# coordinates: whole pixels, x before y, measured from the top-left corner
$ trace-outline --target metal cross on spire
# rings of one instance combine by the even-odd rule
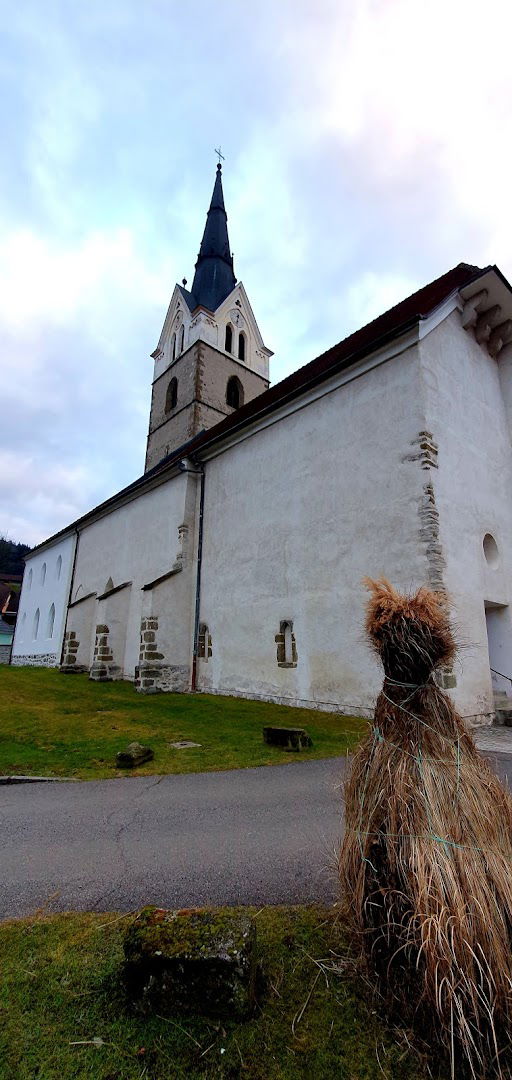
[[[221,161],[222,160],[220,159],[225,160],[225,158],[221,151],[221,150],[220,146],[219,148],[215,148],[215,152],[218,157],[218,163],[220,166]]]

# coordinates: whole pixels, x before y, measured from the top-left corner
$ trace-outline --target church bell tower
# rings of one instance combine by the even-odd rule
[[[191,291],[186,290],[186,280],[175,286],[157,347],[152,354],[154,365],[151,408],[145,468],[147,472],[201,431],[212,427],[232,412],[264,391],[269,386],[269,359],[273,354],[264,344],[243,284],[235,279],[222,186],[222,170],[219,162]]]

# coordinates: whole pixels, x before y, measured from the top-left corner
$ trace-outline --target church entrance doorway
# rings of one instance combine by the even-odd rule
[[[502,605],[486,601],[485,606],[490,669],[493,691],[496,703],[502,702],[504,697],[512,701],[512,625],[509,605]]]

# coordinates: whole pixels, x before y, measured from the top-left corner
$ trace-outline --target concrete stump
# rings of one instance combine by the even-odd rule
[[[312,740],[305,729],[284,727],[267,726],[263,728],[263,735],[265,743],[277,746],[284,750],[293,751],[298,751],[312,746]]]
[[[222,913],[200,909],[168,910],[147,907],[124,935],[124,979],[130,999],[144,1012],[190,1013],[225,1018],[243,1018],[251,1014],[255,1003],[255,983],[256,969],[255,950],[256,928],[252,918],[231,912]]]
[[[154,758],[154,753],[150,747],[146,747],[137,742],[130,743],[125,751],[118,752],[116,756],[116,766],[123,768],[132,768],[144,763]]]

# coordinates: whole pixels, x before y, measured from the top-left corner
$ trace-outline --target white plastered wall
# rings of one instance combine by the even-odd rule
[[[116,655],[113,661],[122,668],[125,678],[133,678],[139,656],[141,616],[147,607],[147,593],[142,592],[142,587],[168,572],[178,558],[183,563],[183,570],[170,580],[177,585],[169,590],[174,607],[174,620],[171,624],[174,632],[173,640],[159,641],[161,651],[170,656],[172,664],[190,663],[191,586],[184,587],[192,572],[191,561],[194,522],[187,491],[197,480],[187,475],[178,475],[153,490],[146,493],[87,526],[80,534],[72,595],[103,594],[111,577],[114,587],[130,581],[132,587],[123,591],[129,599],[123,657]],[[94,626],[103,622],[102,602],[95,600],[91,641],[94,642]],[[81,604],[69,611],[68,630],[74,628],[74,611],[79,620]],[[92,654],[87,662],[82,650],[79,663],[91,664]],[[189,531],[178,531],[189,519]]]
[[[12,663],[16,665],[58,666],[60,660],[76,538],[71,534],[27,557],[19,605],[19,610],[12,652]],[[49,614],[53,603],[56,610],[51,637],[49,633]],[[39,617],[37,637],[34,636],[34,624],[37,610]]]
[[[453,607],[453,618],[461,647],[454,671],[458,683],[451,693],[461,714],[483,722],[492,720],[493,706],[485,612],[485,602],[508,606],[511,602],[512,558],[512,457],[510,434],[500,380],[500,361],[489,356],[486,347],[478,344],[472,331],[463,330],[459,312],[455,311],[419,344],[427,413],[427,423],[438,446],[438,469],[432,470],[436,504],[439,514],[440,541],[445,565],[443,576]],[[483,542],[486,532],[494,536],[499,550],[499,563],[493,568],[485,559]]]
[[[412,449],[424,424],[417,350],[415,346],[257,433],[206,464],[205,529],[200,619],[212,636],[212,657],[198,661],[200,689],[287,701],[340,706],[348,712],[371,708],[382,679],[380,669],[365,641],[363,628],[365,596],[362,577],[384,575],[405,590],[425,582],[427,561],[420,535],[419,509],[425,476]],[[275,638],[284,620],[292,621],[298,656],[297,667],[278,667]]]

